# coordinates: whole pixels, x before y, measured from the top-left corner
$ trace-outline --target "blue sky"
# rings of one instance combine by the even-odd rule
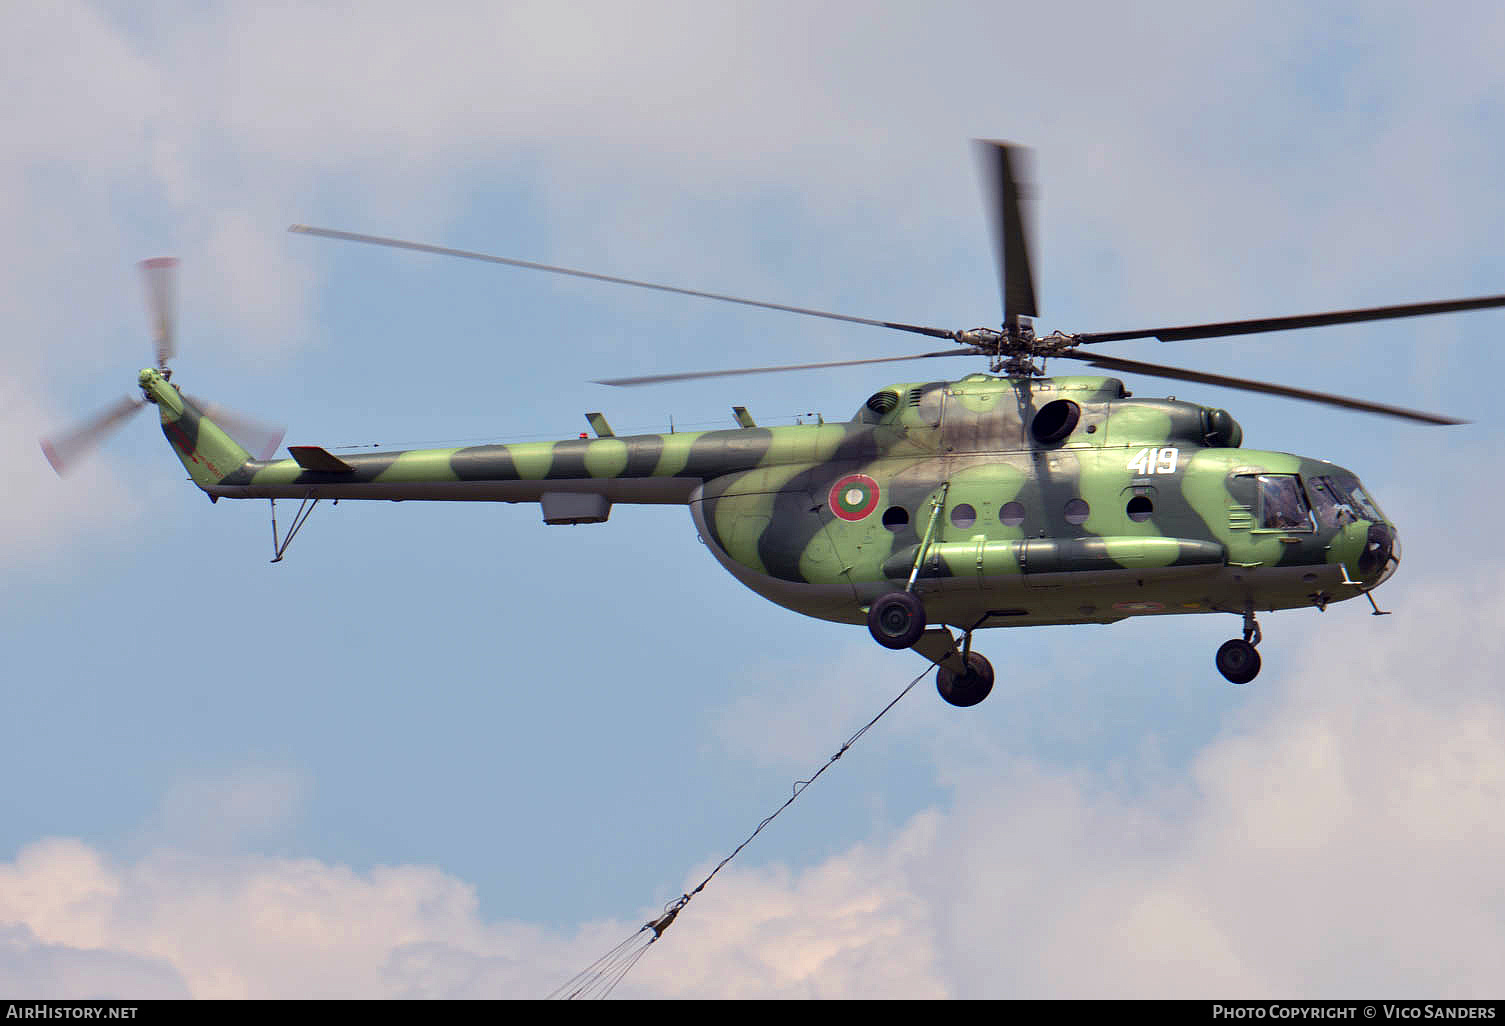
[[[321,506],[283,563],[272,566],[265,504],[205,502],[144,416],[65,481],[51,476],[35,439],[129,391],[151,348],[135,262],[164,253],[181,258],[178,376],[185,389],[289,425],[288,442],[395,447],[575,435],[599,408],[620,432],[729,425],[733,403],[774,424],[811,412],[843,420],[878,386],[927,374],[901,365],[608,391],[592,377],[888,355],[930,348],[882,331],[287,235],[289,222],[323,224],[912,323],[967,327],[997,322],[997,285],[967,140],[1013,138],[1035,147],[1041,329],[1111,330],[1501,292],[1505,19],[1490,5],[1457,5],[1444,17],[1370,4],[1324,11],[1252,5],[1034,6],[391,4],[220,7],[67,3],[0,13],[9,142],[0,153],[5,376],[0,618],[9,698],[0,741],[0,991],[73,995],[540,997],[693,884],[922,667],[853,629],[802,619],[745,591],[702,552],[686,510],[617,506],[606,526],[545,528],[535,507],[421,503]],[[1444,431],[1172,382],[1129,381],[1139,395],[1175,394],[1233,410],[1252,445],[1332,459],[1358,472],[1401,528],[1406,558],[1375,619],[1363,603],[1263,617],[1265,671],[1251,687],[1226,686],[1211,663],[1234,618],[1190,617],[984,635],[1000,684],[981,707],[952,710],[926,681],[696,899],[618,993],[642,996],[1473,995],[1496,991],[1505,945],[1498,804],[1505,787],[1498,538],[1499,313],[1220,342],[1119,344],[1114,353],[1450,412],[1474,423]]]

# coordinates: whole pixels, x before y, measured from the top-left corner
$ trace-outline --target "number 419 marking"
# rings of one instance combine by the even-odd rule
[[[1172,474],[1176,472],[1179,460],[1179,449],[1174,447],[1143,448],[1129,462],[1127,467],[1139,475]]]

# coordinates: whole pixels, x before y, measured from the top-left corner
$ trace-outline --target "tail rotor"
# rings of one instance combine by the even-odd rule
[[[127,396],[70,429],[41,439],[41,448],[50,465],[61,476],[71,472],[77,464],[152,399]],[[163,381],[170,381],[172,373],[168,363],[176,354],[176,283],[178,262],[175,258],[161,257],[140,262],[153,335],[157,368]],[[189,396],[189,400],[204,415],[214,421],[245,450],[259,459],[269,459],[281,443],[285,429],[267,424],[219,405]]]

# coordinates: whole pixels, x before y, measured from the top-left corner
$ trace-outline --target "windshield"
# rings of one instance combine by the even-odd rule
[[[1386,518],[1377,505],[1357,480],[1353,480],[1347,487],[1348,494],[1353,503],[1357,506],[1365,518],[1377,522],[1386,522]]]
[[[1308,480],[1308,492],[1313,509],[1320,523],[1326,526],[1341,526],[1361,520],[1376,522],[1386,522],[1384,517],[1372,499],[1355,478],[1342,478],[1334,476],[1320,476]]]
[[[1314,511],[1323,526],[1338,527],[1355,522],[1361,518],[1356,508],[1352,505],[1345,492],[1341,491],[1330,477],[1317,477],[1308,481],[1308,491]]]

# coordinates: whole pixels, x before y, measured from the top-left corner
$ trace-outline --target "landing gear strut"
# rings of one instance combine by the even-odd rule
[[[932,501],[932,510],[924,536],[916,551],[916,556],[904,590],[883,594],[870,605],[867,618],[870,633],[879,644],[887,648],[897,650],[914,647],[926,630],[927,620],[923,604],[915,593],[915,583],[935,530],[949,486],[948,481],[943,483],[938,493]]]
[[[1232,683],[1241,685],[1251,682],[1260,672],[1262,662],[1256,648],[1262,638],[1262,633],[1256,620],[1252,602],[1245,606],[1243,638],[1226,641],[1218,650],[1215,661],[1219,672]]]

